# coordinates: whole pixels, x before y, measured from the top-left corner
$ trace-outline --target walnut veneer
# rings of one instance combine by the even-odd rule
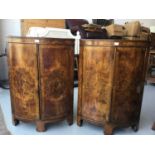
[[[77,123],[81,127],[83,119],[94,124],[100,125],[104,127],[104,134],[112,134],[114,129],[122,127],[126,127],[131,126],[136,132],[138,129],[143,93],[147,61],[149,49],[148,47],[148,43],[144,41],[115,40],[92,40],[81,40],[80,44],[79,69],[79,86]]]
[[[60,120],[67,119],[68,123],[71,124],[73,123],[73,70],[74,48],[74,40],[70,39],[63,39],[41,38],[12,37],[9,37],[8,42],[8,47],[9,55],[8,60],[9,66],[9,70],[10,88],[11,94],[12,112],[13,122],[16,126],[20,121],[31,121],[36,122],[38,132],[39,131],[45,131],[45,124],[48,123],[55,122]]]

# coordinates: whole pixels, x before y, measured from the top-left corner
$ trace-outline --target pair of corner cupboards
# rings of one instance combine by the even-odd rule
[[[78,73],[78,97],[77,124],[81,127],[83,120],[84,120],[94,124],[103,126],[104,130],[104,134],[112,134],[115,128],[131,126],[136,132],[138,129],[144,85],[147,60],[149,50],[148,46],[148,42],[143,41],[119,40],[106,40],[89,39],[80,41],[80,49]],[[73,40],[64,39],[40,38],[10,37],[8,42],[9,50],[9,71],[11,94],[12,109],[13,123],[18,124],[19,120],[26,121],[32,121],[36,122],[38,132],[39,131],[45,131],[45,123],[55,122],[66,118],[69,124],[73,124],[73,78],[74,44]]]

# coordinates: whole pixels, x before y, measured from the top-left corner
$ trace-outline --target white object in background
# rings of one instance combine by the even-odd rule
[[[28,37],[41,37],[45,36],[47,32],[46,32],[45,28],[41,27],[30,27],[27,34],[25,35]]]
[[[155,33],[155,26],[150,26],[150,32]]]
[[[77,31],[76,36],[75,43],[75,47],[74,45],[75,49],[75,54],[77,54],[77,56],[80,52],[80,39],[81,37],[79,31]]]
[[[29,37],[40,37],[55,38],[62,38],[71,39],[75,39],[75,44],[74,48],[75,54],[79,54],[79,43],[80,35],[78,31],[76,36],[72,35],[71,31],[68,29],[54,28],[48,27],[42,28],[44,27],[30,27],[28,32],[26,36]]]

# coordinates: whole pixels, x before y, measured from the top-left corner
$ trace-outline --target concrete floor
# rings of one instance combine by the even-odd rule
[[[45,132],[40,133],[35,130],[36,128],[34,123],[27,123],[19,122],[21,123],[17,126],[13,126],[12,123],[11,115],[10,98],[9,90],[6,90],[0,89],[0,103],[4,116],[5,121],[8,129],[14,135],[103,135],[103,131],[102,128],[88,123],[84,121],[82,127],[78,127],[76,123],[77,100],[77,94],[78,92],[76,87],[74,90],[74,123],[72,126],[68,126],[67,122],[65,121],[60,122],[52,124],[47,125],[47,131]],[[151,128],[153,123],[155,120],[155,85],[146,85],[144,90],[144,94],[142,106],[140,124],[139,129],[136,133],[130,128],[123,129],[117,130],[113,133],[116,135],[154,135],[155,133]]]

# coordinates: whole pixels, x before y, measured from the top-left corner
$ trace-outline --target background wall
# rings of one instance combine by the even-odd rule
[[[18,19],[0,19],[0,54],[4,52],[6,47],[7,47],[7,36],[12,35],[20,35],[20,20]],[[115,23],[119,24],[123,24],[128,21],[139,20],[143,26],[148,26],[146,27],[155,26],[155,19],[114,19]],[[8,73],[7,62],[6,58],[0,58],[0,80],[3,79],[8,79]],[[87,19],[91,24],[92,20],[93,19]]]
[[[1,19],[0,22],[0,54],[4,53],[5,49],[7,46],[7,36],[12,35],[20,35],[20,21],[19,19],[13,20],[15,19],[8,20],[10,19]],[[0,80],[7,79],[8,79],[8,74],[7,59],[6,57],[2,57],[1,59],[0,57]]]

